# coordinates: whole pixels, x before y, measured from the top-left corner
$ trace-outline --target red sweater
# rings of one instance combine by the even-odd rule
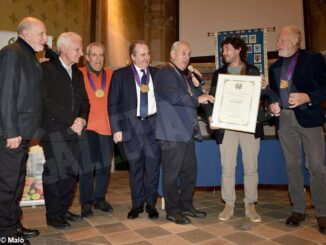
[[[108,68],[104,68],[106,75],[106,85],[104,89],[105,95],[102,97],[96,97],[94,92],[91,87],[88,79],[86,67],[79,68],[83,74],[85,86],[88,96],[91,107],[90,108],[90,112],[88,120],[87,129],[88,130],[94,131],[102,135],[112,135],[110,126],[108,110],[108,95],[112,74],[112,70]],[[95,73],[91,72],[91,75],[95,84],[96,89],[101,89],[101,85],[102,73],[97,77]]]

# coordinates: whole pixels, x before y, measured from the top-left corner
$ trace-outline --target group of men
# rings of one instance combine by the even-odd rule
[[[30,139],[41,138],[46,162],[42,173],[47,224],[58,229],[68,228],[74,222],[93,216],[93,208],[108,212],[114,211],[111,204],[105,199],[108,187],[113,141],[118,145],[128,159],[132,207],[126,217],[133,220],[145,211],[150,219],[157,219],[159,215],[156,206],[160,167],[162,163],[163,192],[166,203],[166,219],[177,224],[190,224],[191,218],[205,218],[206,213],[195,208],[192,198],[196,183],[197,168],[194,142],[199,130],[197,119],[197,108],[203,104],[210,119],[219,74],[259,75],[259,69],[246,62],[247,46],[240,37],[227,37],[222,43],[224,66],[214,72],[209,94],[205,94],[197,77],[201,74],[195,69],[196,76],[187,70],[191,53],[190,43],[178,41],[173,44],[170,53],[170,62],[160,70],[150,66],[150,54],[148,45],[140,40],[130,44],[129,55],[133,63],[113,72],[104,66],[104,46],[99,43],[90,43],[86,50],[87,65],[79,70],[76,65],[83,54],[82,38],[77,33],[67,32],[60,34],[57,40],[57,54],[50,49],[46,50],[46,57],[40,65],[34,53],[43,50],[47,42],[46,28],[43,22],[33,17],[25,17],[18,26],[18,40],[0,51],[0,161],[0,237],[24,238],[24,244],[30,244],[27,239],[38,235],[40,231],[24,228],[20,220],[22,213],[19,203],[26,173],[26,152]],[[300,50],[301,32],[295,27],[286,27],[279,33],[277,47],[280,58],[270,68],[269,86],[266,80],[262,79],[262,92],[270,97],[270,111],[278,118],[277,131],[285,157],[289,181],[289,191],[294,210],[285,223],[290,226],[298,226],[305,217],[305,203],[301,162],[301,144],[303,144],[310,176],[312,199],[315,208],[319,231],[326,234],[326,188],[325,143],[323,131],[324,113],[320,104],[326,97],[326,63],[321,54]],[[245,214],[253,222],[263,221],[254,208],[257,201],[259,140],[262,124],[258,120],[256,134],[219,129],[214,132],[221,153],[222,175],[221,191],[225,206],[217,219],[224,221],[232,218],[236,199],[234,186],[237,148],[241,146],[244,166]],[[78,176],[80,183],[81,216],[69,211]]]

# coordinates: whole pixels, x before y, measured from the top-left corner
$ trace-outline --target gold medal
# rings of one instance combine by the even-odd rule
[[[149,89],[149,86],[145,84],[142,84],[140,87],[141,94],[142,93],[148,93]]]
[[[99,98],[104,97],[105,93],[102,89],[97,89],[95,92],[95,96]]]
[[[289,84],[287,80],[281,80],[280,83],[280,87],[281,89],[285,89],[289,87]]]

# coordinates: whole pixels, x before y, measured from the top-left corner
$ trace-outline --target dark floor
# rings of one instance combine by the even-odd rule
[[[321,244],[326,244],[326,236],[318,232],[313,209],[307,207],[307,218],[299,228],[289,228],[284,225],[284,221],[291,211],[287,191],[279,189],[273,190],[259,190],[259,201],[257,210],[264,220],[259,224],[251,223],[245,216],[242,202],[243,196],[243,191],[237,191],[237,201],[235,216],[227,222],[219,222],[217,217],[223,206],[220,200],[220,191],[205,190],[201,189],[196,192],[194,198],[196,207],[207,212],[208,216],[204,219],[192,219],[192,225],[177,225],[166,220],[164,210],[161,210],[161,199],[157,205],[161,217],[157,220],[149,220],[146,214],[141,214],[136,220],[128,220],[126,216],[130,208],[130,196],[128,171],[117,171],[112,174],[111,182],[107,198],[115,208],[113,214],[106,214],[100,211],[94,211],[94,217],[78,223],[73,223],[71,228],[63,231],[47,227],[45,219],[45,206],[29,207],[23,208],[24,214],[23,222],[25,226],[39,229],[41,233],[39,237],[30,239],[31,244],[56,244],[60,245],[69,244],[135,244],[139,245],[154,244],[162,245],[203,244],[238,244],[242,245],[257,244],[265,245],[270,244],[298,245]],[[78,201],[78,190],[71,211],[81,212]],[[307,196],[307,206],[310,206],[309,201]]]

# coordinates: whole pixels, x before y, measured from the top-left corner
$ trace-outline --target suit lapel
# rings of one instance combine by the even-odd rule
[[[302,59],[301,57],[302,53],[299,49],[298,53],[299,52],[297,63],[293,72],[292,81],[294,83],[298,82],[296,81],[301,81],[301,79],[298,79],[298,76],[300,76],[300,72],[299,72],[302,68],[304,61],[303,57]],[[295,85],[297,85],[296,83]]]
[[[168,66],[170,67],[168,68],[172,70],[174,75],[177,79],[178,83],[178,86],[183,88],[188,94],[188,89],[186,84],[184,83],[186,82],[182,76],[183,75],[179,73],[174,67],[170,66]]]
[[[126,76],[127,81],[128,85],[127,86],[129,87],[130,91],[129,96],[130,94],[130,96],[129,100],[137,106],[137,95],[136,84],[132,69],[130,64],[130,66],[128,68]]]
[[[276,83],[277,87],[276,85],[278,91],[279,91],[280,85],[281,70],[282,66],[282,59],[281,59],[276,62],[278,63],[275,63],[275,68],[273,70],[274,75]]]

